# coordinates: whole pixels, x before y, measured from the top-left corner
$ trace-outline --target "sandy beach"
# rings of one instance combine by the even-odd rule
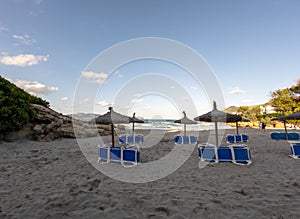
[[[241,166],[230,163],[220,163],[207,166],[201,169],[198,166],[198,160],[196,147],[187,161],[178,169],[170,175],[162,179],[147,183],[126,183],[115,180],[101,173],[90,164],[82,153],[75,139],[64,139],[51,142],[38,142],[28,141],[6,142],[0,143],[0,201],[0,218],[300,218],[300,160],[295,160],[289,157],[290,151],[289,143],[285,141],[274,141],[270,139],[271,128],[264,131],[250,128],[242,128],[239,133],[248,133],[250,140],[247,144],[251,151],[253,163],[249,166]],[[158,159],[163,156],[175,146],[172,140],[174,133],[168,133],[165,140],[150,148],[141,149],[141,162],[147,162]],[[207,142],[208,131],[200,131],[199,143]],[[229,129],[225,133],[234,133],[235,129]]]

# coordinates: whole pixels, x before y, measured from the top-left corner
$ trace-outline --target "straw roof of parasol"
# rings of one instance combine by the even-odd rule
[[[137,113],[133,113],[133,117],[130,118],[130,123],[144,123],[144,121],[135,117],[135,114]]]
[[[215,101],[213,102],[214,106],[213,110],[207,113],[202,115],[195,118],[193,119],[197,121],[210,122],[237,122],[242,121],[243,118],[241,116],[232,114],[217,110],[216,102]]]
[[[286,116],[283,115],[278,117],[273,118],[272,120],[284,121],[289,120],[300,120],[300,111],[299,111],[297,112],[296,112]]]
[[[133,113],[133,117],[130,118],[130,123],[134,124],[133,125],[132,126],[132,132],[134,135],[134,125],[136,123],[144,123],[144,121],[139,119],[135,117],[135,113]]]
[[[117,123],[129,123],[130,121],[130,117],[126,116],[123,115],[115,112],[112,107],[109,107],[109,112],[94,119],[89,122],[92,123],[100,124],[104,124],[108,125],[111,124],[112,140],[112,144],[113,148],[115,146],[114,133],[114,124]]]
[[[186,124],[194,124],[198,123],[194,121],[189,119],[190,118],[187,118],[185,111],[183,111],[184,117],[182,119],[176,120],[175,119],[174,123],[179,123],[184,124],[184,135],[186,135]]]
[[[215,138],[216,146],[218,146],[218,130],[217,123],[220,122],[237,122],[242,120],[242,118],[241,116],[232,114],[217,110],[216,102],[214,100],[213,105],[213,110],[207,113],[200,116],[194,118],[194,120],[198,121],[209,122],[214,122],[215,124]],[[238,125],[237,127],[237,133],[238,131]]]
[[[175,119],[174,123],[189,124],[194,124],[198,123],[188,118],[187,117],[185,111],[183,111],[184,117],[182,119],[176,120]]]
[[[105,114],[98,117],[92,120],[91,122],[93,122],[97,124],[107,124],[105,125],[112,124],[125,123],[129,123],[130,121],[130,117],[120,114],[114,111],[112,107],[109,107],[109,109],[110,111]]]
[[[239,122],[250,122],[250,120],[242,117],[242,120]]]
[[[300,111],[299,111],[297,112],[296,112],[292,114],[286,116],[284,115],[279,116],[272,119],[270,120],[275,121],[273,120],[283,121],[284,125],[285,132],[287,141],[288,139],[288,134],[286,126],[286,121],[289,120],[299,120],[300,118]]]

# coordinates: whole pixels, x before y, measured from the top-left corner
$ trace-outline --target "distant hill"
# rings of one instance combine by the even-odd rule
[[[89,121],[99,116],[100,116],[100,114],[88,113],[79,113],[75,114],[69,114],[69,116],[71,116],[73,118],[79,119],[85,121]]]
[[[240,107],[235,106],[231,106],[227,108],[224,110],[224,111],[228,113],[234,114],[237,113],[237,112],[239,108]]]

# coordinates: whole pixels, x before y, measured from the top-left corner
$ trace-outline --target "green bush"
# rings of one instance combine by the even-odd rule
[[[34,103],[42,105],[49,108],[49,103],[41,98],[33,96],[24,91],[0,76],[0,132],[5,133],[18,130],[33,120],[35,115],[35,111],[29,105]]]

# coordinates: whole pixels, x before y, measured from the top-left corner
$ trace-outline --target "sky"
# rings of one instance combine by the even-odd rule
[[[221,107],[262,104],[270,100],[270,92],[292,86],[300,76],[300,28],[299,0],[261,0],[245,1],[241,0],[187,1],[167,0],[163,1],[129,0],[120,1],[85,0],[0,0],[0,74],[25,90],[50,102],[50,107],[64,114],[83,112],[105,113],[109,105],[123,113],[130,114],[135,111],[138,116],[146,118],[179,118],[183,109],[192,118],[211,110],[213,100],[207,94],[220,87],[224,101]],[[95,62],[101,62],[101,54],[113,47],[127,41],[147,37],[169,39],[182,44],[196,52],[204,60],[216,79],[216,83],[209,84],[205,81],[196,82],[189,72],[181,66],[164,60],[150,59],[136,60],[119,66],[111,72],[104,72],[105,66],[95,67]],[[172,55],[184,59],[184,53],[171,50]],[[112,62],[120,54],[111,55]]]

